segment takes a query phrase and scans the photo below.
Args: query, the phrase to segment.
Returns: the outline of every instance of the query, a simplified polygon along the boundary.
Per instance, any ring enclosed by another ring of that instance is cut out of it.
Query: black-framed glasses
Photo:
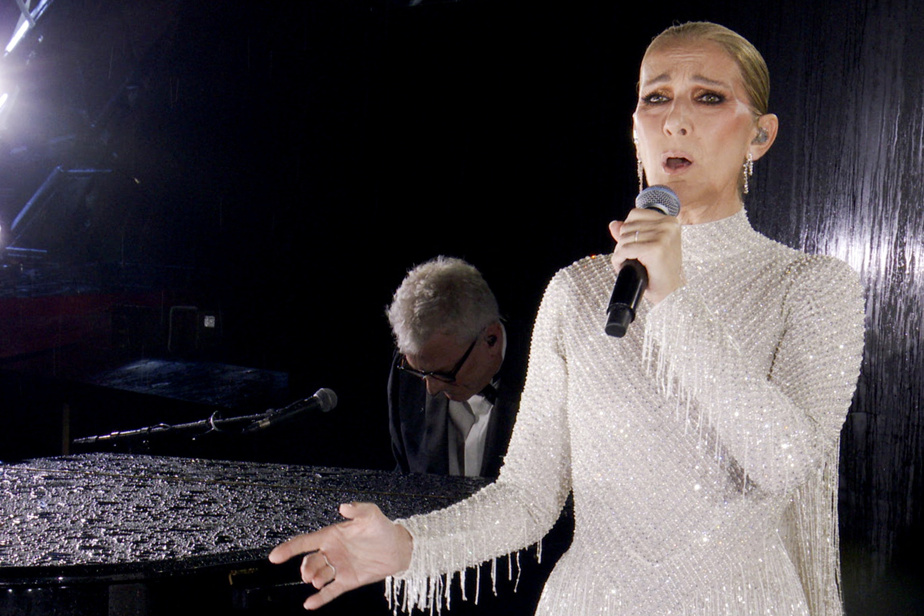
[[[482,334],[479,333],[453,368],[449,371],[423,371],[413,368],[407,364],[406,355],[402,357],[397,367],[401,370],[422,379],[429,377],[448,384],[455,383],[457,375],[464,365],[479,339]]]

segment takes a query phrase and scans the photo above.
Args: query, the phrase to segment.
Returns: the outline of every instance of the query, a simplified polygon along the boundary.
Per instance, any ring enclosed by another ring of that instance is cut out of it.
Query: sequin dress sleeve
[[[541,614],[655,615],[660,614],[734,615],[763,614],[830,616],[842,613],[837,586],[836,468],[838,436],[857,380],[863,340],[862,294],[855,272],[835,258],[806,256],[755,233],[743,212],[725,220],[682,228],[686,286],[653,308],[645,301],[627,335],[619,340],[603,333],[605,306],[615,278],[607,258],[584,259],[558,273],[548,287],[535,325],[526,385],[508,455],[498,481],[462,503],[439,512],[402,521],[415,539],[411,568],[392,582],[390,590],[404,589],[399,608],[437,608],[451,574],[536,542],[554,521],[569,489],[575,494],[575,533],[572,545],[550,575],[537,612]]]
[[[857,300],[856,274],[839,261],[825,257],[800,255],[782,270],[777,284],[787,300],[780,306],[767,303],[767,311],[781,311],[775,315],[755,313],[749,322],[737,323],[724,316],[736,306],[715,305],[708,293],[714,289],[717,296],[741,294],[753,281],[736,277],[683,287],[651,311],[647,320],[646,355],[655,366],[655,378],[669,397],[677,395],[685,421],[694,430],[709,431],[723,450],[719,455],[737,464],[743,489],[757,489],[770,493],[788,493],[803,482],[808,470],[816,466],[838,436],[854,389],[857,369],[852,355],[848,365],[843,346],[857,347],[859,328],[854,327],[859,310],[830,310],[844,303],[843,296],[849,288]],[[786,326],[778,333],[768,333],[766,323],[781,318]],[[760,345],[753,340],[778,335],[774,346]],[[831,380],[839,375],[848,376],[835,388]]]

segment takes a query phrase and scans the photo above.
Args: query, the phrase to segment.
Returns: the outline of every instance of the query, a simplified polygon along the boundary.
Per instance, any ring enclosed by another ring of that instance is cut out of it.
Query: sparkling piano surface
[[[114,454],[89,454],[31,460],[17,465],[0,466],[0,586],[53,576],[129,579],[134,575],[169,574],[191,569],[262,560],[275,544],[297,533],[310,531],[340,520],[336,509],[341,502],[373,500],[389,517],[404,516],[441,507],[461,499],[478,489],[484,482],[479,479],[400,474],[391,472]]]

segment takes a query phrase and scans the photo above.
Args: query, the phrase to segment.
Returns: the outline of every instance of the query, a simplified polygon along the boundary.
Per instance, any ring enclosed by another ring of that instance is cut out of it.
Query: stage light
[[[33,10],[29,6],[32,0],[16,0],[20,10],[20,17],[13,35],[5,48],[5,55],[10,54],[13,50],[22,40],[25,36],[35,25],[44,12],[51,4],[53,0],[40,0]]]
[[[28,31],[32,25],[31,21],[21,17],[18,25],[10,41],[5,48],[5,53],[8,54],[14,49]]]

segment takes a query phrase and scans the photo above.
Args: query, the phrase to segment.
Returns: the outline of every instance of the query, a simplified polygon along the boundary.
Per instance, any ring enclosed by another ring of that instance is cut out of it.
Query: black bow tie
[[[497,401],[498,393],[495,384],[491,383],[484,387],[484,389],[479,392],[490,404],[494,405]]]

